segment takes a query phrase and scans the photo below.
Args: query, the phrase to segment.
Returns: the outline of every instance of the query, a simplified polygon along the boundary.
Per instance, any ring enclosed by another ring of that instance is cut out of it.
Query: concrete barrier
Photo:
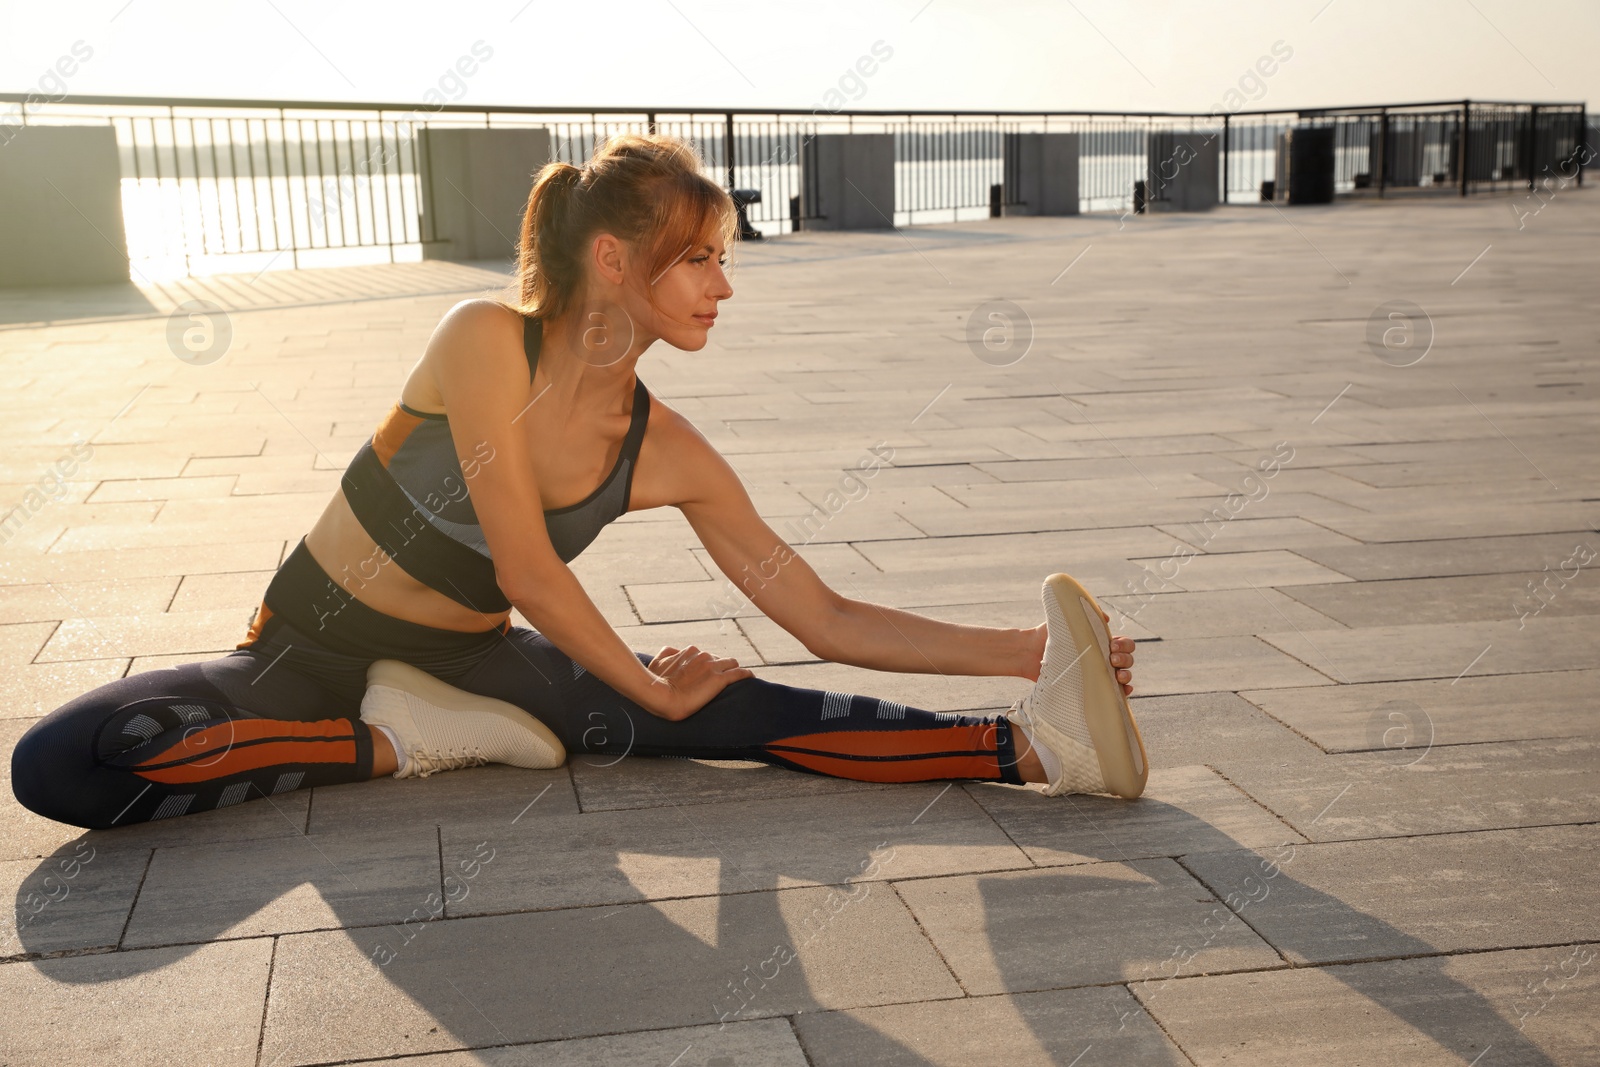
[[[100,126],[0,126],[0,287],[127,283],[130,271],[121,200],[121,176],[115,131],[110,125]]]
[[[803,230],[886,229],[893,226],[895,198],[894,172],[895,164],[894,134],[822,134],[808,140],[802,148],[800,182],[800,225]]]
[[[1005,194],[1002,205],[1002,215],[1076,215],[1080,213],[1079,176],[1080,140],[1077,133],[1006,133],[1003,148]]]
[[[1335,193],[1335,147],[1333,126],[1299,127],[1283,131],[1277,138],[1275,199],[1293,205],[1333,203]]]
[[[1148,210],[1152,212],[1177,211],[1206,211],[1218,206],[1220,180],[1219,158],[1220,130],[1173,131],[1153,131],[1149,137]]]
[[[523,214],[535,173],[551,159],[551,137],[548,129],[487,128],[443,129],[427,128],[418,133],[418,154],[424,165],[422,188],[423,258],[457,261],[492,260],[507,261],[514,258]]]

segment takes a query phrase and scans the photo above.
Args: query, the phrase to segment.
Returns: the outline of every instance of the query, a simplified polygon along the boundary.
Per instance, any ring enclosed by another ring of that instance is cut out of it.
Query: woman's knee
[[[91,813],[82,808],[90,793],[87,780],[93,765],[89,757],[88,744],[75,744],[73,724],[64,718],[51,715],[37,721],[19,738],[11,755],[11,788],[18,803],[31,812],[52,820],[86,827],[92,824]]]

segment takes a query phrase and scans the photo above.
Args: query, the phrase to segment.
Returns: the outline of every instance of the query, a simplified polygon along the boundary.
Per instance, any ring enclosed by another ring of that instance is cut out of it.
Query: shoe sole
[[[1127,700],[1109,660],[1110,637],[1101,618],[1097,601],[1080,583],[1065,573],[1056,573],[1045,581],[1070,629],[1075,648],[1101,650],[1101,656],[1083,653],[1081,675],[1084,692],[1084,715],[1100,766],[1102,779],[1108,791],[1129,800],[1142,795],[1148,774],[1148,763],[1141,736]]]
[[[517,765],[535,769],[546,769],[562,766],[568,755],[559,738],[540,721],[512,703],[464,691],[404,662],[392,660],[378,660],[369,665],[367,672],[367,686],[383,686],[411,694],[431,704],[445,709],[488,713],[511,721],[534,736],[536,746],[544,750],[534,757],[537,762]]]

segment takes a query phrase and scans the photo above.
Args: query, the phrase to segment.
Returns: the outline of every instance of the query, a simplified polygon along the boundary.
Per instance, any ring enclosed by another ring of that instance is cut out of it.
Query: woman
[[[1138,797],[1146,775],[1143,747],[1129,710],[1133,640],[1106,636],[1104,613],[1070,577],[1055,574],[1044,585],[1046,624],[1027,630],[956,625],[838,596],[756,513],[734,470],[683,416],[651,396],[634,372],[640,356],[658,339],[687,352],[701,349],[730,290],[721,259],[738,226],[730,196],[702,176],[694,150],[675,137],[622,135],[607,141],[584,168],[553,162],[539,171],[525,211],[520,247],[521,307],[476,299],[456,305],[441,321],[393,407],[351,463],[325,512],[274,575],[244,642],[223,658],[120,678],[60,707],[25,733],[13,753],[13,790],[28,809],[66,823],[99,829],[227,806],[256,796],[387,775],[410,777],[487,762],[549,768],[574,751],[758,760],[811,772],[879,782],[954,778],[1045,784],[1047,793],[1102,792]],[[637,655],[622,642],[565,564],[621,513],[664,506],[679,507],[719,567],[731,577],[759,569],[753,603],[822,659],[888,671],[1038,678],[1035,688],[1002,716],[936,714],[887,700],[777,685],[693,646]],[[535,629],[509,624],[514,605]]]

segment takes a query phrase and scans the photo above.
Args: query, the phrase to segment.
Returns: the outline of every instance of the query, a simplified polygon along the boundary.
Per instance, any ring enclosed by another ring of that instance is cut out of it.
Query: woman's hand
[[[1131,695],[1133,690],[1131,671],[1134,661],[1133,654],[1135,647],[1134,639],[1124,636],[1112,636],[1110,640],[1111,654],[1109,658],[1117,680],[1126,695]],[[1110,623],[1109,615],[1102,609],[1100,613],[1105,624],[1109,627]]]
[[[699,710],[729,684],[742,679],[754,677],[753,672],[738,665],[734,658],[719,658],[690,644],[685,648],[663,647],[648,665],[648,669],[658,676],[658,689],[647,711],[670,721],[682,721]]]
[[[1133,638],[1119,635],[1111,637],[1111,654],[1109,658],[1117,680],[1125,695],[1131,695],[1133,690],[1131,669],[1134,663],[1135,642]],[[1047,625],[1042,623],[1032,629],[1032,643],[1036,647],[1038,659],[1041,663],[1048,634]],[[1038,681],[1038,667],[1036,664],[1029,678],[1034,681]],[[1110,626],[1109,616],[1103,609],[1100,613],[1104,622]]]

